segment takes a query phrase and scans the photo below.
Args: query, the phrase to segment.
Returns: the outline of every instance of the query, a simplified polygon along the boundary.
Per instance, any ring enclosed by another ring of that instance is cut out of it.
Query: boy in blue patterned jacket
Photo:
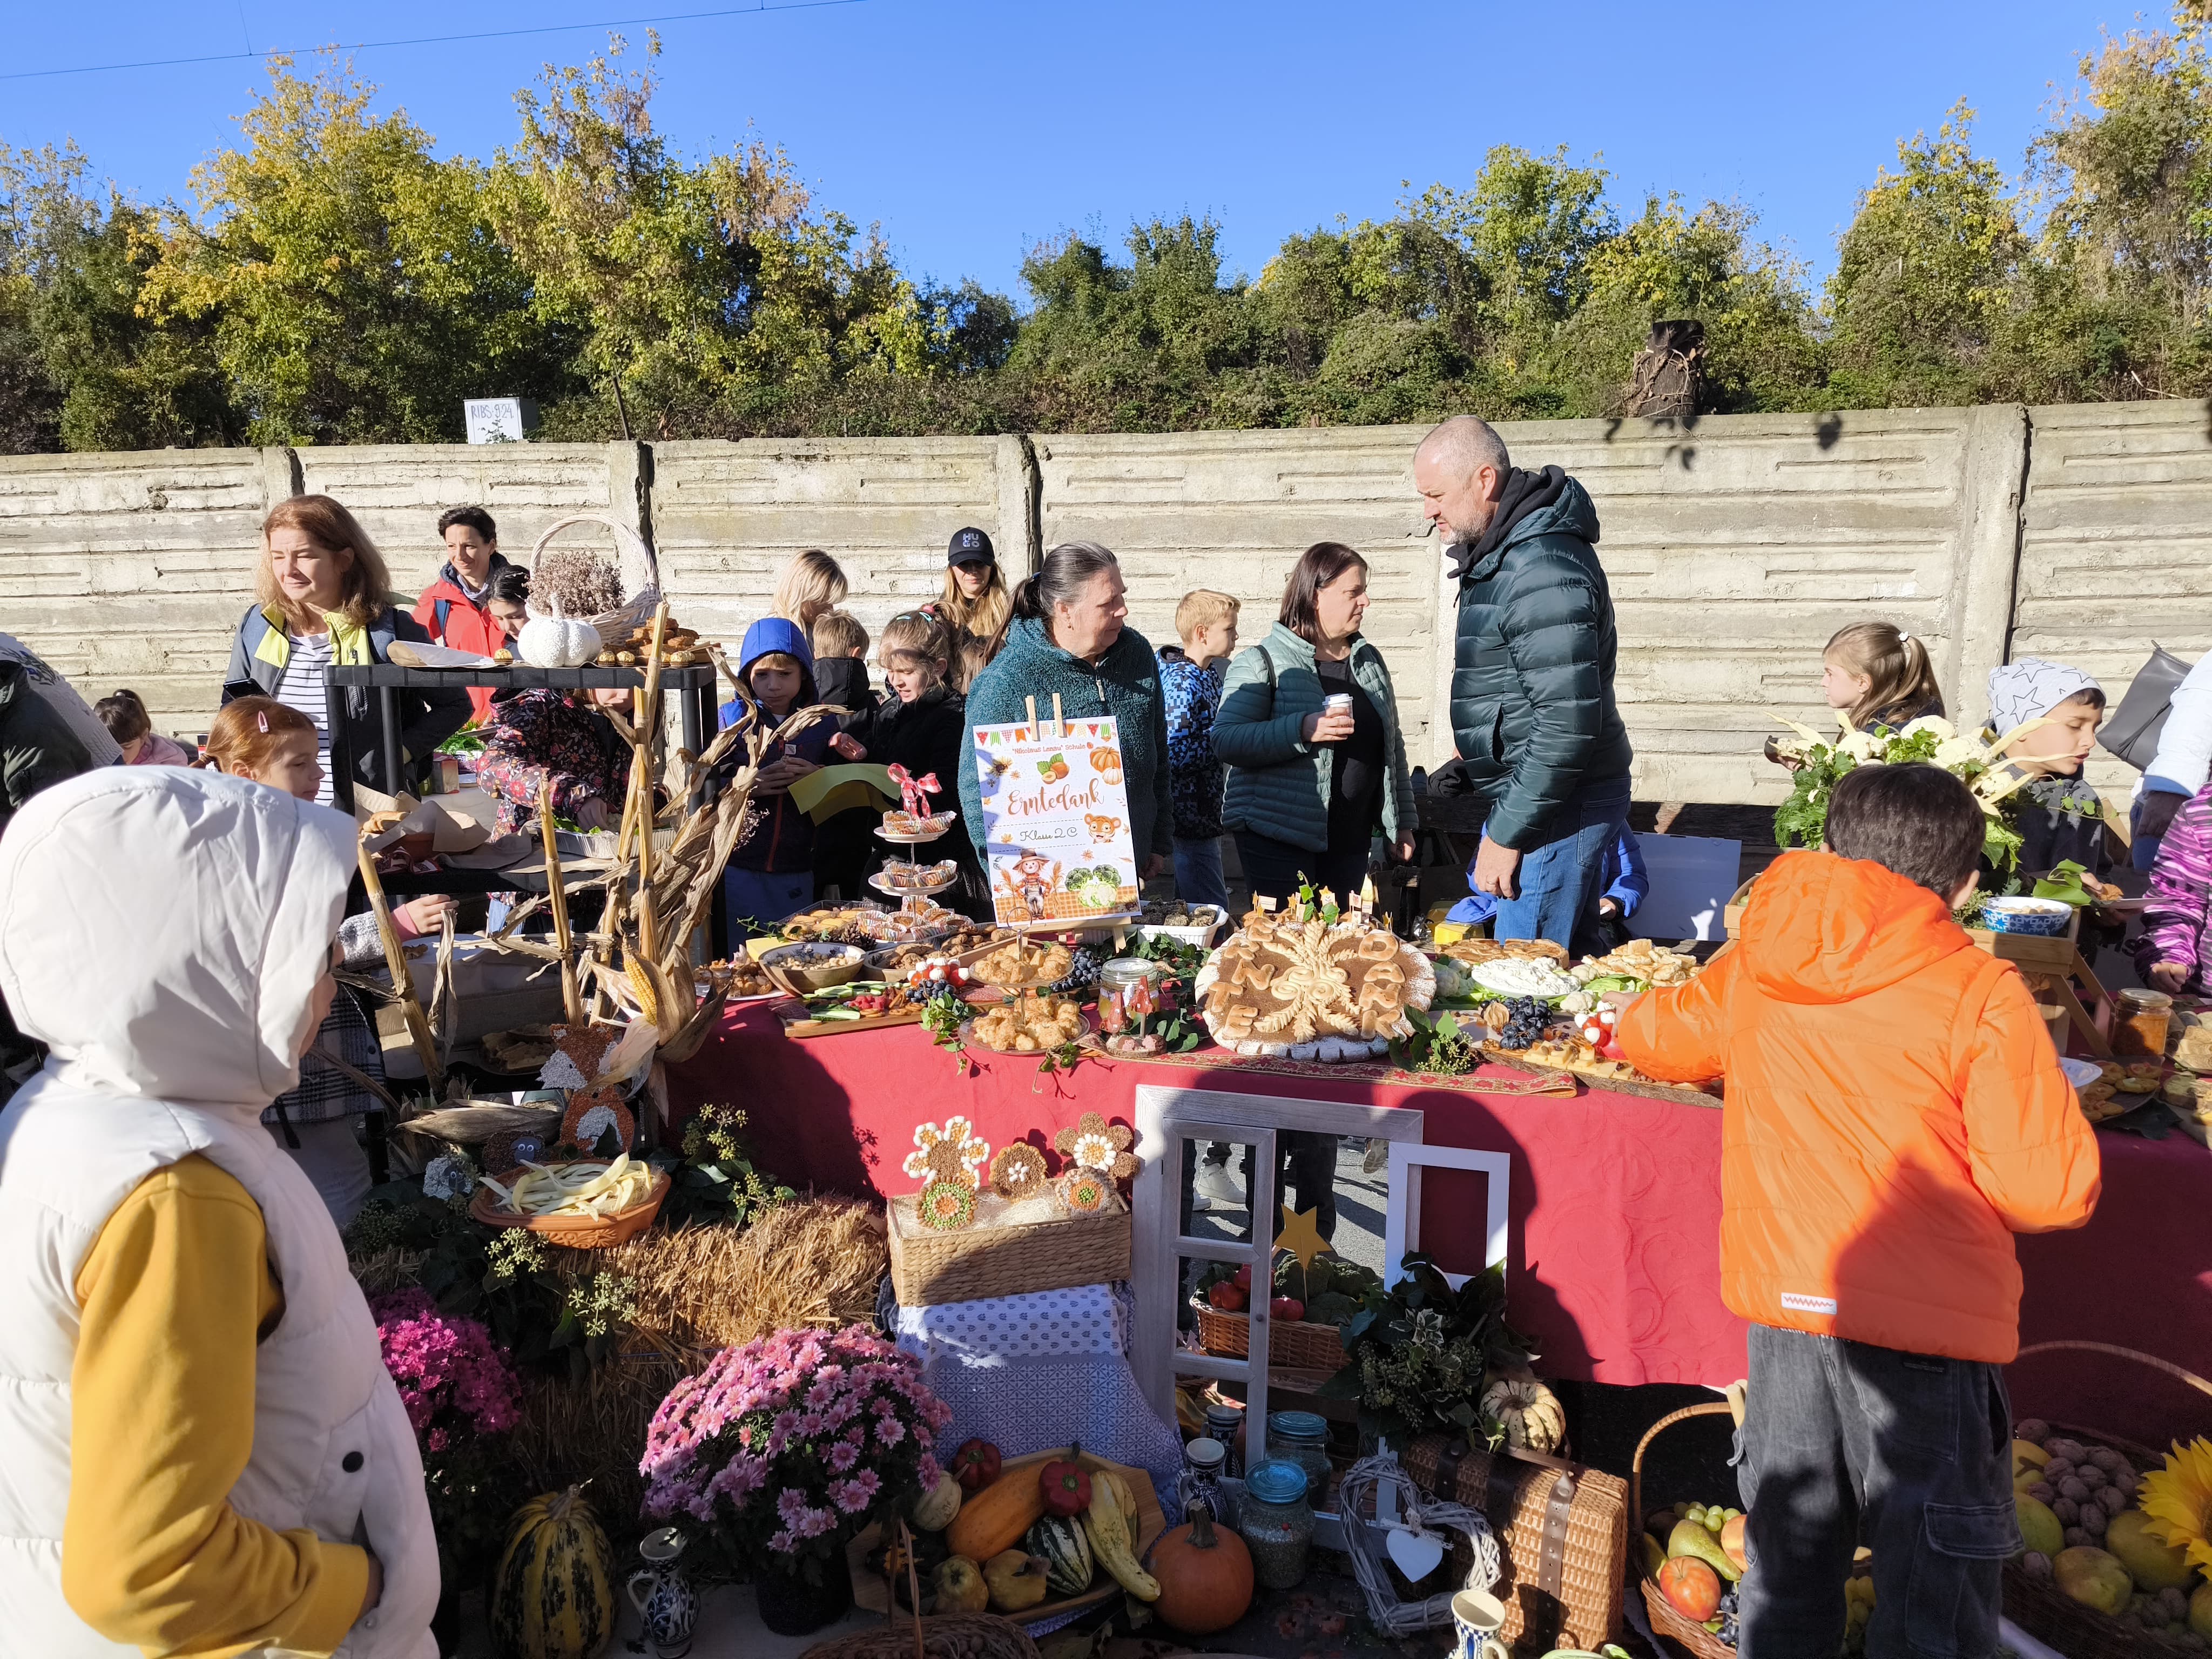
[[[1223,593],[1201,588],[1182,597],[1174,621],[1182,645],[1160,647],[1157,653],[1166,706],[1173,823],[1176,896],[1186,903],[1229,904],[1219,848],[1225,769],[1215,752],[1211,732],[1223,690],[1222,667],[1235,651],[1239,600]]]

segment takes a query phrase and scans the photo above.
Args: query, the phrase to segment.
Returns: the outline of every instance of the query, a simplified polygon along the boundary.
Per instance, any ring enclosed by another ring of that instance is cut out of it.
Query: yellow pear
[[[2189,1629],[2209,1642],[2212,1642],[2212,1583],[2198,1583],[2191,1598],[2188,1618]]]
[[[2127,1607],[2134,1588],[2126,1569],[2116,1558],[2101,1549],[2090,1547],[2075,1547],[2064,1549],[2054,1559],[2054,1577],[2058,1588],[2073,1600],[2113,1617]]]
[[[2185,1589],[2196,1575],[2183,1550],[2167,1545],[2148,1530],[2149,1518],[2141,1509],[2129,1509],[2111,1519],[2104,1538],[2104,1547],[2124,1566],[2138,1588],[2154,1592],[2170,1588]]]
[[[2054,1557],[2065,1548],[2063,1526],[2052,1510],[2039,1501],[2021,1493],[2015,1498],[2019,1526],[2027,1551]]]
[[[1668,1557],[1689,1556],[1705,1562],[1726,1582],[1733,1583],[1741,1577],[1741,1571],[1722,1547],[1715,1534],[1700,1522],[1686,1519],[1677,1523],[1668,1539],[1667,1547]]]

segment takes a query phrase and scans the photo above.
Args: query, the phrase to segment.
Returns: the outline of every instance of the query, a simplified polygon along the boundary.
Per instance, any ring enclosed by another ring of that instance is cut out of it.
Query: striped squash
[[[615,1613],[611,1549],[599,1522],[573,1486],[562,1492],[544,1494],[522,1506],[510,1522],[508,1538],[490,1587],[490,1623],[499,1659],[598,1659],[614,1633]]]
[[[1094,1573],[1092,1553],[1081,1525],[1075,1518],[1047,1516],[1033,1525],[1024,1538],[1023,1547],[1030,1554],[1047,1562],[1049,1588],[1063,1595],[1078,1595],[1089,1589]]]

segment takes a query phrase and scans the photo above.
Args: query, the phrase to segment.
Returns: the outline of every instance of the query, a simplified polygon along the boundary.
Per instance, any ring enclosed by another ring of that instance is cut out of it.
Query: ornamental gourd
[[[1062,1595],[1081,1595],[1090,1588],[1094,1576],[1094,1564],[1087,1537],[1079,1519],[1048,1516],[1030,1527],[1021,1546],[1030,1554],[1046,1561],[1051,1588]]]
[[[1161,1588],[1154,1609],[1168,1626],[1188,1635],[1205,1636],[1229,1628],[1249,1610],[1254,1593],[1254,1571],[1248,1548],[1237,1533],[1216,1526],[1207,1511],[1199,1508],[1189,1523],[1164,1534],[1147,1556],[1146,1564]]]
[[[962,1487],[951,1474],[940,1474],[937,1484],[915,1500],[911,1510],[914,1525],[923,1532],[940,1532],[949,1526],[958,1512],[963,1502]]]
[[[531,615],[516,640],[515,652],[526,664],[544,668],[578,666],[592,664],[603,648],[601,637],[590,623],[562,617],[558,599],[555,599],[550,616]]]
[[[1564,1411],[1557,1397],[1544,1383],[1530,1376],[1494,1380],[1485,1391],[1480,1403],[1484,1415],[1498,1422],[1504,1430],[1509,1445],[1547,1454],[1559,1453],[1565,1444]]]
[[[562,1492],[544,1494],[522,1506],[512,1519],[506,1544],[489,1589],[489,1613],[494,1643],[501,1659],[594,1659],[608,1647],[616,1626],[611,1553],[605,1533],[574,1486]]]
[[[1036,1467],[1028,1466],[1001,1474],[995,1481],[967,1498],[945,1534],[952,1553],[980,1563],[987,1561],[1012,1547],[1046,1511]]]

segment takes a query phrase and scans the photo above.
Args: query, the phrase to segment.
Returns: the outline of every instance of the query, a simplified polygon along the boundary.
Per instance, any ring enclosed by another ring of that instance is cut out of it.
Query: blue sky
[[[1823,276],[1854,199],[1903,136],[1934,126],[1961,95],[1979,111],[1978,147],[2015,171],[2027,143],[2103,29],[2136,26],[2132,11],[2092,3],[1795,3],[1512,6],[1347,0],[1333,4],[862,0],[663,25],[659,126],[681,148],[719,149],[751,130],[783,145],[823,203],[882,229],[909,271],[1015,291],[1024,249],[1073,228],[1117,244],[1132,217],[1190,212],[1218,217],[1230,263],[1254,275],[1285,235],[1334,220],[1388,216],[1405,179],[1466,184],[1492,143],[1601,155],[1626,211],[1650,189],[1740,199]],[[501,0],[442,6],[429,0],[103,0],[69,6],[15,0],[0,71],[233,52],[711,9],[718,0]],[[228,141],[260,78],[256,61],[0,81],[0,142],[21,146],[76,138],[96,169],[144,198],[183,194],[192,163]],[[356,66],[452,152],[487,155],[514,133],[512,94],[548,60],[580,61],[605,40],[601,32],[365,51]]]

